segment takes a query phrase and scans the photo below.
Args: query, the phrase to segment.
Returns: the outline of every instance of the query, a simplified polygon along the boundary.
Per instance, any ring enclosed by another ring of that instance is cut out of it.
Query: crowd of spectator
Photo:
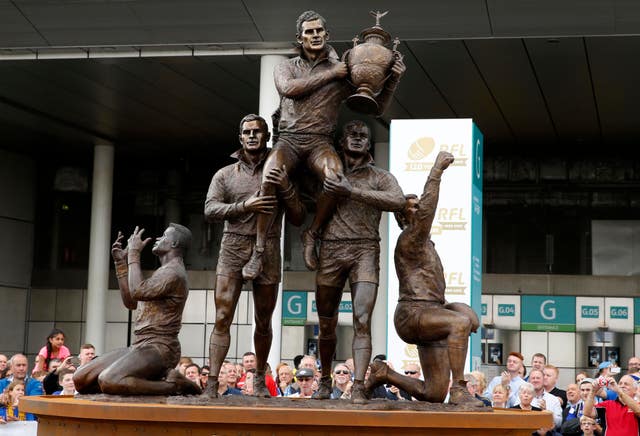
[[[640,357],[629,358],[627,372],[623,375],[615,362],[606,361],[599,364],[590,378],[587,371],[577,372],[575,381],[565,386],[558,386],[559,369],[548,362],[543,353],[534,354],[528,367],[522,354],[514,350],[508,355],[504,372],[488,381],[483,372],[475,371],[464,375],[469,393],[486,405],[496,408],[511,408],[552,413],[554,426],[539,429],[533,434],[540,436],[608,435],[639,435],[640,399]],[[21,420],[36,420],[35,416],[20,410],[20,398],[26,395],[76,395],[73,378],[75,370],[95,358],[95,348],[90,344],[82,345],[77,356],[72,355],[64,343],[64,333],[55,328],[38,354],[30,373],[27,356],[15,353],[9,360],[5,354],[0,354],[0,424]],[[321,375],[319,362],[315,356],[301,355],[295,358],[292,365],[284,362],[278,364],[274,374],[269,367],[264,381],[272,397],[311,398],[318,389]],[[252,352],[246,352],[239,363],[225,361],[218,376],[220,395],[253,395],[253,381],[256,368],[256,355]],[[353,359],[336,363],[332,370],[333,385],[331,399],[350,399],[353,382]],[[207,365],[201,367],[187,357],[181,357],[176,369],[201,388],[206,386],[210,371]],[[411,401],[416,399],[393,385],[381,385],[372,393],[372,397],[397,401]],[[422,378],[422,370],[416,362],[404,364],[402,370],[407,377]],[[373,359],[386,360],[386,356],[378,355]]]

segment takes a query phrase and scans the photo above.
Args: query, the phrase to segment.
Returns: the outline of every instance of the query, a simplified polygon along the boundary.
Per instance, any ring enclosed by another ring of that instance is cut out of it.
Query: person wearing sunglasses
[[[352,385],[351,376],[351,372],[347,366],[342,363],[338,363],[340,364],[335,365],[333,372],[333,388],[330,399],[341,399],[345,392],[349,393]]]

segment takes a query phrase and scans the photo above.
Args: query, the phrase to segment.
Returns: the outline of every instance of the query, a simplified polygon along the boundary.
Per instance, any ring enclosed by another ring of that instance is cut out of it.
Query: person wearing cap
[[[493,390],[496,385],[501,384],[504,386],[509,386],[509,398],[506,407],[512,407],[518,403],[518,393],[520,385],[524,383],[524,380],[520,377],[519,372],[520,368],[523,364],[524,358],[522,354],[515,351],[509,353],[507,360],[506,369],[500,376],[493,377],[482,396],[492,401],[492,396]]]
[[[296,373],[296,377],[300,392],[290,395],[289,398],[310,398],[313,394],[313,386],[315,371],[309,368],[302,367],[298,369]]]
[[[595,404],[593,393],[589,395],[585,401],[584,411],[584,415],[593,418],[597,417],[596,408],[605,410],[605,429],[605,436],[611,436],[638,435],[639,429],[638,419],[640,416],[640,404],[633,399],[637,390],[637,385],[632,377],[625,375],[620,380],[619,385],[614,378],[609,376],[606,380],[610,390],[614,391],[619,397],[615,400],[606,400],[599,403]]]

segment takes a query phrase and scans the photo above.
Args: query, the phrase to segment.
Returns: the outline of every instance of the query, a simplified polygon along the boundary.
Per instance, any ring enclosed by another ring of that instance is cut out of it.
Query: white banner
[[[633,298],[611,298],[607,297],[605,300],[605,322],[610,331],[614,332],[633,333],[634,331],[634,324],[633,315],[634,313]]]
[[[431,235],[443,265],[447,284],[446,299],[450,302],[463,302],[472,306],[480,318],[481,310],[482,227],[482,135],[470,119],[443,119],[439,120],[392,120],[390,134],[390,170],[397,179],[405,194],[413,193],[420,196],[429,173],[439,151],[448,151],[454,155],[455,161],[444,173],[442,177],[438,207],[432,226]],[[404,343],[397,335],[393,323],[394,313],[398,299],[398,283],[393,255],[400,230],[395,222],[391,222],[389,228],[389,257],[387,355],[397,370],[401,370],[407,362],[419,362],[416,347]],[[470,369],[480,367],[480,334],[473,334],[466,367]],[[470,355],[474,358],[472,366]]]

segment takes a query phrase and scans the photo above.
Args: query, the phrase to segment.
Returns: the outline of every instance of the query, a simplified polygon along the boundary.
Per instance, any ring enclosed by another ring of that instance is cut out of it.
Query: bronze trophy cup
[[[346,51],[343,56],[343,60],[347,63],[351,82],[357,88],[354,94],[347,98],[347,105],[355,111],[367,114],[378,114],[379,110],[378,104],[375,99],[381,92],[385,83],[389,76],[389,71],[395,56],[400,56],[396,50],[399,40],[395,38],[392,49],[388,47],[391,40],[390,34],[380,27],[380,19],[389,12],[382,13],[371,11],[371,15],[376,18],[376,25],[362,31],[359,38],[354,38],[354,47]],[[360,39],[363,43],[357,44]]]

